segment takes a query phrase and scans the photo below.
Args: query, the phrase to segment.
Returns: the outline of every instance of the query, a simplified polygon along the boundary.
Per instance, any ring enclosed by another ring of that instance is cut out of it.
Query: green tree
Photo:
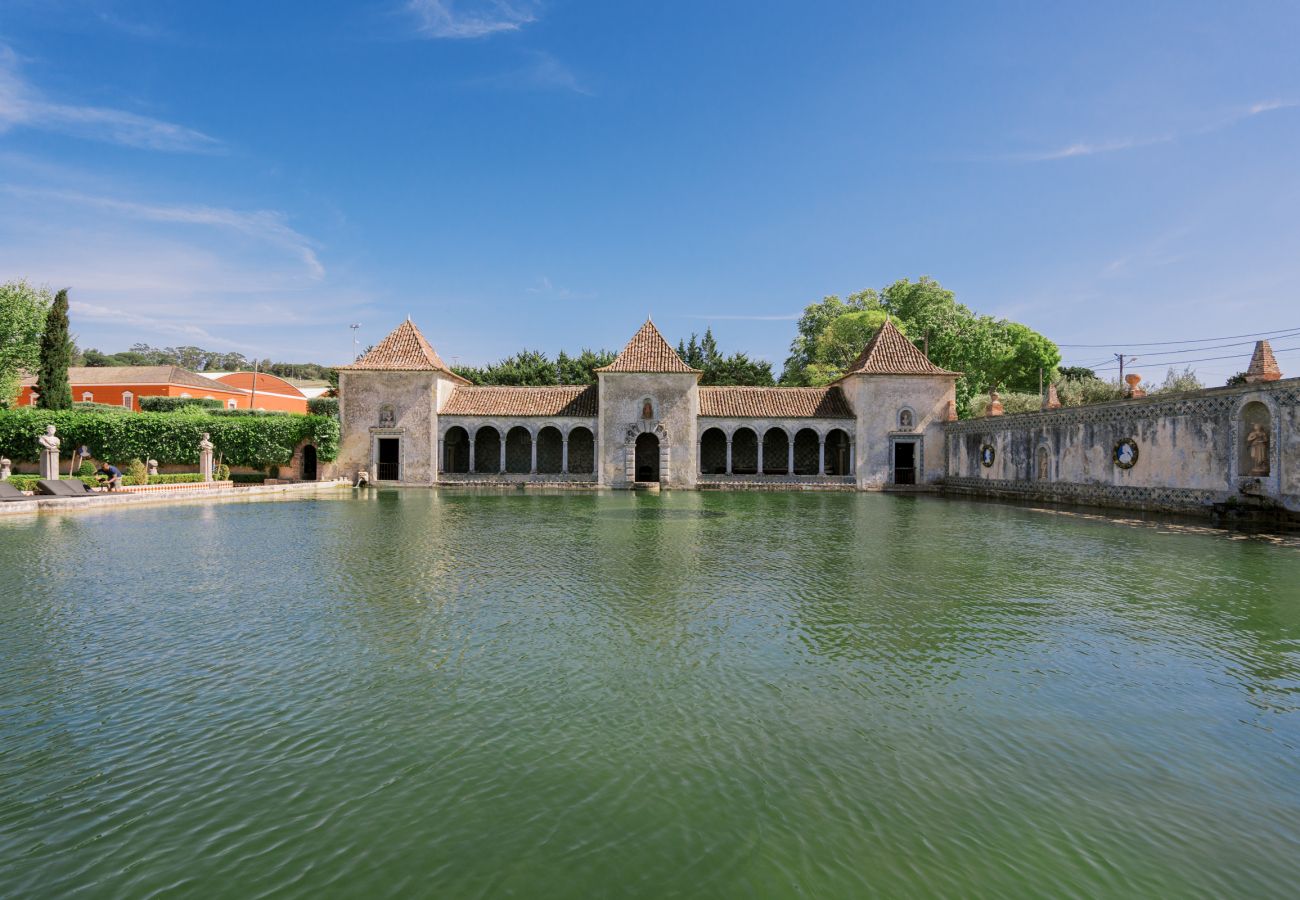
[[[775,383],[770,362],[752,359],[742,352],[736,352],[727,357],[723,355],[711,330],[707,328],[703,338],[692,332],[689,342],[680,340],[677,349],[678,355],[690,366],[702,371],[700,383],[707,386],[768,386]]]
[[[618,354],[608,350],[593,351],[585,347],[578,356],[574,357],[561,350],[556,361],[556,371],[559,384],[578,385],[595,384],[597,380],[595,369],[610,365]]]
[[[1149,393],[1177,393],[1202,390],[1206,387],[1196,375],[1193,369],[1189,366],[1179,372],[1171,366],[1168,370],[1164,382]]]
[[[797,386],[810,384],[808,366],[818,365],[816,358],[816,347],[818,339],[832,322],[840,316],[848,313],[880,308],[880,296],[875,290],[868,289],[851,295],[845,301],[835,295],[825,296],[821,302],[808,305],[797,323],[797,334],[792,342],[781,379],[781,384]]]
[[[1062,378],[1072,378],[1077,379],[1090,378],[1094,379],[1098,377],[1093,369],[1084,367],[1063,367],[1057,368],[1057,374]]]
[[[872,308],[842,314],[830,322],[814,342],[811,365],[806,369],[806,383],[814,385],[827,384],[839,377],[851,366],[883,325],[889,315],[883,309]],[[906,335],[906,327],[899,325],[900,330]]]
[[[53,302],[48,289],[31,287],[24,279],[0,284],[0,406],[11,406],[16,400],[23,376],[35,370],[40,362],[40,338],[47,312]]]
[[[58,292],[48,311],[40,343],[40,362],[36,388],[39,407],[48,410],[59,410],[70,409],[72,405],[71,388],[68,379],[68,368],[70,364],[73,346],[69,336],[68,305],[68,290],[64,289]]]

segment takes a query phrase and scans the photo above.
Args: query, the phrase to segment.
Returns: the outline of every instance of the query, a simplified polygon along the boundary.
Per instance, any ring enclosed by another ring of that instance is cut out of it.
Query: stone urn
[[[1141,375],[1136,373],[1131,373],[1125,376],[1125,381],[1127,385],[1127,395],[1132,398],[1139,398],[1145,396],[1145,391],[1140,388]]]
[[[989,394],[990,398],[987,410],[987,416],[1000,416],[1004,414],[1004,406],[996,389],[992,389]]]

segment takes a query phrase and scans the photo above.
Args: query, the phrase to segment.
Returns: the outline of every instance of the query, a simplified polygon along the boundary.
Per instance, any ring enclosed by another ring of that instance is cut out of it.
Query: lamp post
[[[357,333],[362,324],[358,323],[354,323],[349,326],[352,331],[352,336],[353,362],[355,362],[358,356],[357,352],[358,340]]]

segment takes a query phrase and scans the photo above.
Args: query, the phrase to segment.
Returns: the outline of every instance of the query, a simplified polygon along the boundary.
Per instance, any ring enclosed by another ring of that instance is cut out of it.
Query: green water
[[[1289,547],[944,500],[837,494],[506,495],[394,490],[338,500],[175,507],[0,520],[0,896],[562,896],[1294,896],[1300,864],[1300,551]]]

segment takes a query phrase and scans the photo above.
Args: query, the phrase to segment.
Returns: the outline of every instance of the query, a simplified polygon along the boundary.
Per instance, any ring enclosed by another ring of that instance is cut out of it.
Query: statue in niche
[[[384,428],[390,428],[395,426],[395,413],[391,406],[386,405],[380,408],[378,423],[379,427]]]
[[[1267,476],[1269,472],[1269,452],[1270,438],[1268,432],[1261,424],[1256,422],[1246,437],[1246,441],[1252,465],[1250,476]]]
[[[905,430],[910,430],[913,426],[913,415],[910,409],[903,409],[899,415],[899,428]]]
[[[648,398],[643,401],[641,416],[642,420],[649,420],[654,418],[653,405],[651,400]]]
[[[1039,446],[1037,453],[1037,480],[1044,481],[1048,480],[1050,465],[1050,458],[1047,446]]]

